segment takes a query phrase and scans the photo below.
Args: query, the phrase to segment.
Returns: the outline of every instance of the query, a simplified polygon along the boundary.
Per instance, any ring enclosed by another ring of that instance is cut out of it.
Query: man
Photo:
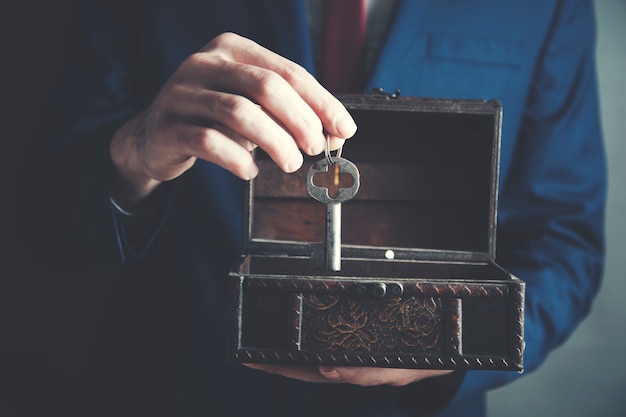
[[[204,415],[224,410],[227,415],[441,415],[483,415],[485,391],[520,377],[512,372],[480,371],[461,372],[365,368],[265,366],[238,367],[224,363],[225,320],[225,277],[241,250],[242,185],[258,173],[249,150],[262,147],[282,170],[293,173],[302,163],[301,151],[312,156],[324,151],[324,130],[330,134],[333,150],[354,134],[356,127],[346,109],[315,80],[316,68],[304,1],[230,2],[161,2],[131,9],[89,2],[77,5],[78,34],[73,32],[63,81],[46,134],[52,149],[32,156],[29,181],[18,199],[29,247],[39,260],[59,271],[81,269],[80,279],[68,286],[63,272],[52,295],[62,304],[79,300],[86,328],[67,328],[80,335],[81,368],[65,379],[78,398],[68,407],[69,394],[57,387],[65,411],[97,415]],[[406,96],[500,98],[504,110],[501,158],[497,262],[527,283],[525,370],[534,371],[554,348],[562,343],[588,311],[602,274],[605,172],[595,88],[593,8],[589,1],[482,2],[478,4],[397,1],[376,56],[360,87],[363,92],[377,86]]]

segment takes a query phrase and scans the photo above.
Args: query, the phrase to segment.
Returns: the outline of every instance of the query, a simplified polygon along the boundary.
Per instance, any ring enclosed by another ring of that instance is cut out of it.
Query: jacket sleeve
[[[501,187],[499,210],[497,262],[526,282],[524,364],[526,373],[536,370],[552,350],[564,343],[588,313],[601,282],[604,257],[604,219],[606,192],[606,165],[599,117],[595,65],[595,27],[592,1],[560,1],[549,37],[546,42],[532,83],[510,172]],[[517,379],[520,374],[503,371],[469,371],[454,399],[454,403]]]
[[[166,193],[151,212],[144,216],[143,223],[139,227],[137,219],[130,220],[119,213],[111,202],[109,192],[109,172],[112,168],[109,153],[110,141],[117,129],[130,117],[146,105],[152,91],[137,83],[138,72],[143,64],[138,49],[140,24],[130,25],[124,21],[142,22],[134,17],[132,7],[125,9],[125,19],[111,17],[108,10],[99,10],[90,2],[76,2],[70,22],[64,37],[57,81],[38,130],[36,145],[27,154],[22,167],[21,182],[17,189],[15,213],[19,223],[24,247],[38,261],[54,270],[65,270],[86,267],[119,265],[142,256],[155,237],[166,213],[171,193]],[[128,225],[133,229],[131,237]]]

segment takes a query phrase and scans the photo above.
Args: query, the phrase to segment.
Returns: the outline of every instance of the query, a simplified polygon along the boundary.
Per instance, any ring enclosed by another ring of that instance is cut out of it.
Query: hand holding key
[[[324,151],[324,131],[329,132],[332,148],[339,146],[356,131],[356,125],[344,106],[300,66],[248,39],[232,33],[225,33],[218,36],[197,52],[187,57],[174,72],[147,108],[126,122],[116,133],[111,143],[110,153],[114,168],[110,187],[118,202],[127,209],[135,208],[163,182],[176,178],[193,166],[198,158],[214,163],[246,181],[257,176],[258,168],[250,151],[258,147],[264,150],[284,173],[299,170],[303,162],[302,152],[308,155],[317,155]]]
[[[325,246],[326,266],[329,271],[337,271],[341,270],[341,204],[353,198],[358,191],[360,184],[360,174],[355,164],[341,157],[341,148],[337,151],[337,156],[333,157],[330,154],[328,141],[327,140],[326,154],[326,158],[318,161],[312,165],[307,174],[307,189],[310,195],[316,200],[326,204],[326,231]],[[314,178],[317,174],[329,172],[330,167],[334,167],[336,178],[342,173],[350,175],[353,179],[352,186],[345,188],[339,187],[338,192],[336,197],[331,197],[327,187],[315,185]]]

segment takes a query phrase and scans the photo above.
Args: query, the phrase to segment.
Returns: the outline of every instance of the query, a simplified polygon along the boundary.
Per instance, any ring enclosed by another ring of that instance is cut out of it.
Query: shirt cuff
[[[157,237],[169,213],[174,197],[177,181],[170,181],[162,184],[139,206],[131,210],[127,210],[117,203],[114,197],[109,193],[109,204],[112,211],[115,223],[115,227],[123,256],[123,263],[136,261],[143,258]]]

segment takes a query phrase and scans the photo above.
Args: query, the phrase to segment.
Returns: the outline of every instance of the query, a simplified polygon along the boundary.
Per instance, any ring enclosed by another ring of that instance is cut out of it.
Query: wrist
[[[115,132],[110,145],[110,157],[112,165],[110,175],[110,190],[111,196],[119,207],[127,211],[132,211],[142,204],[142,203],[158,186],[162,182],[147,175],[141,170],[140,151],[142,137],[132,133],[132,129],[129,129],[129,124],[137,124],[132,119]]]

